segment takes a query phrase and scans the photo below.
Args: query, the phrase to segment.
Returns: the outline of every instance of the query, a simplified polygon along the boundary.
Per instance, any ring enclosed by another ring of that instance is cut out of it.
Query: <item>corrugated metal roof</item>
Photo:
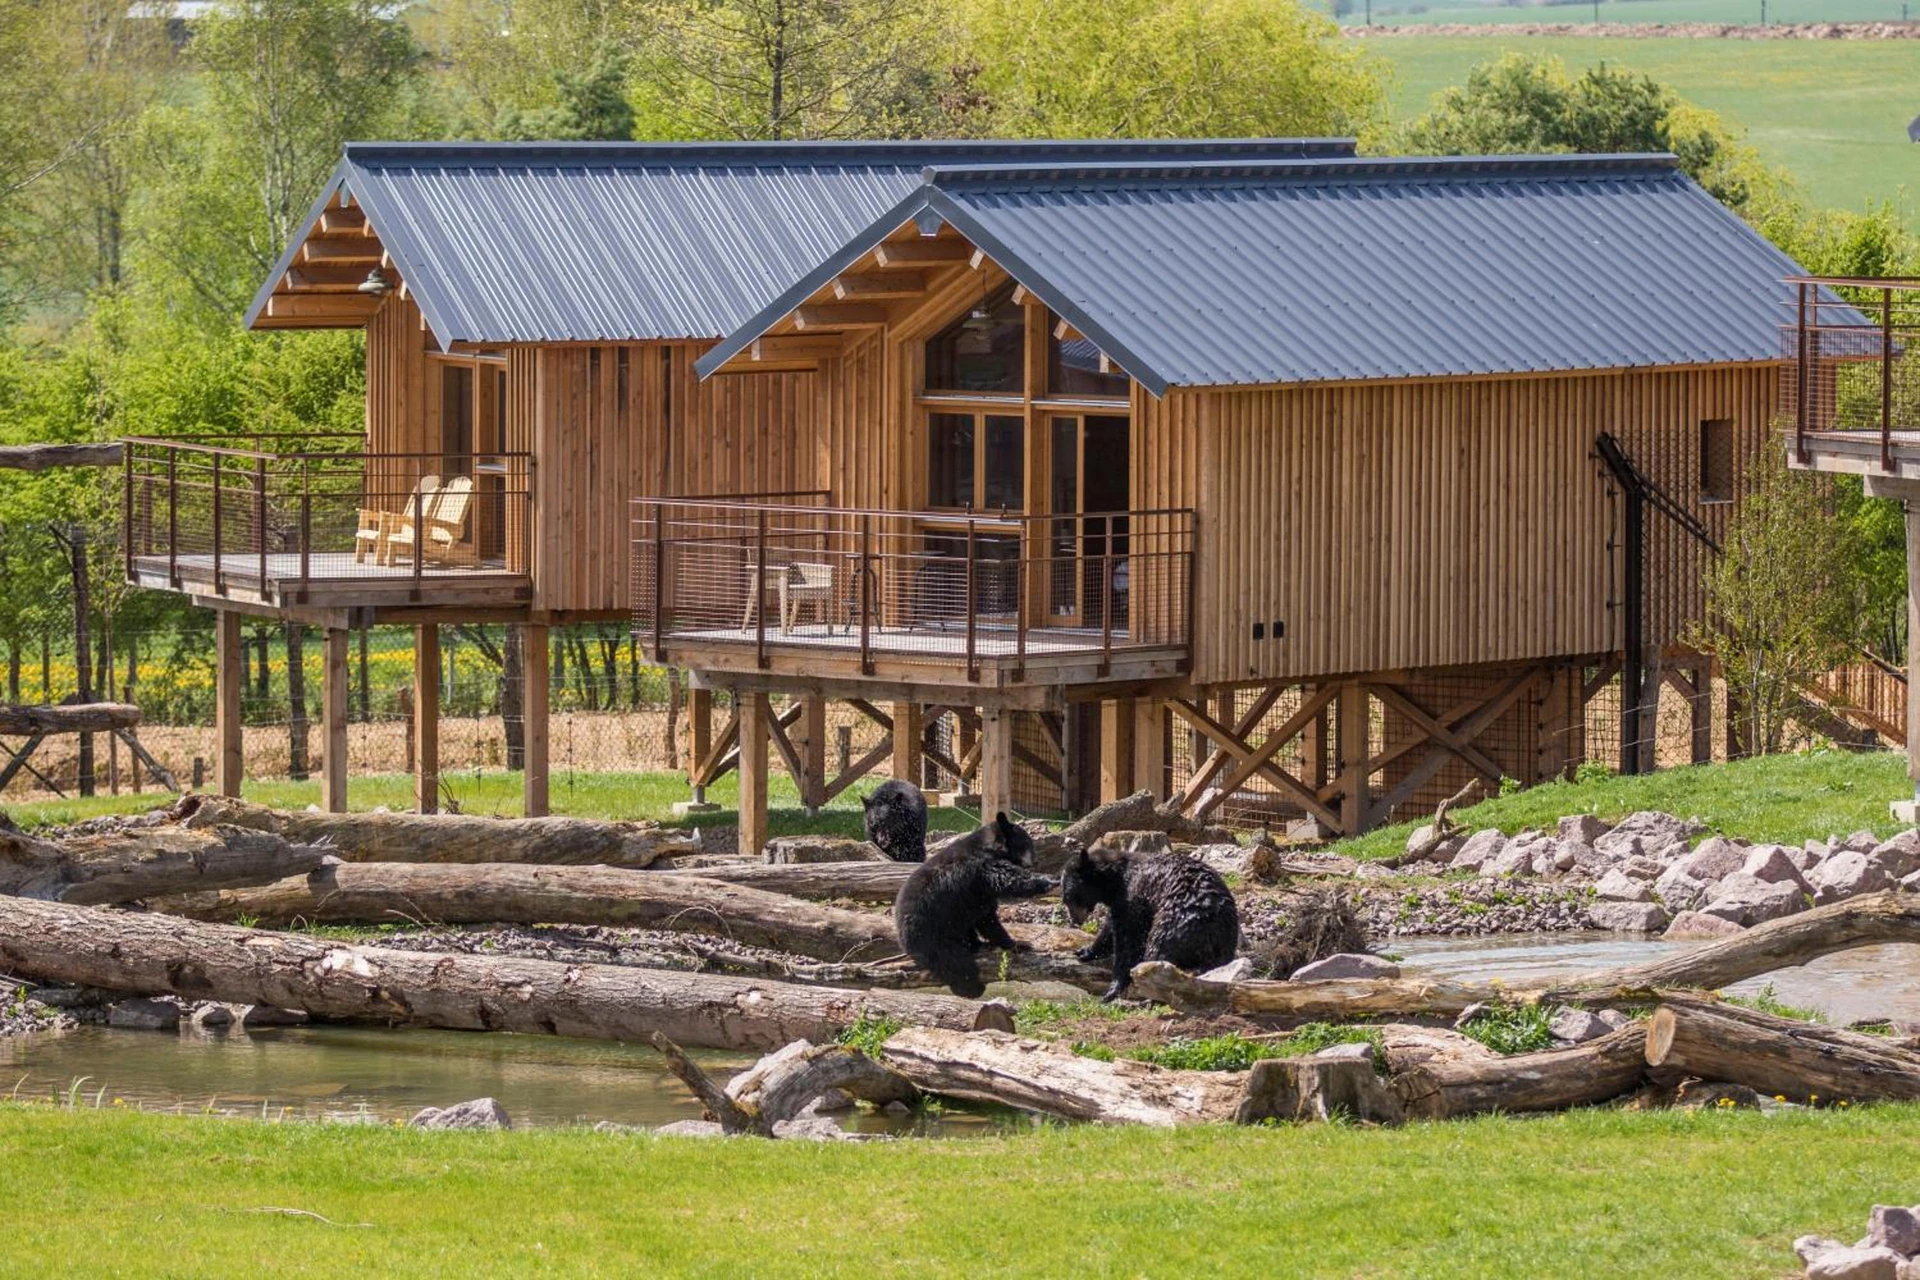
[[[1007,161],[1034,165],[1131,158],[1351,156],[1354,144],[1345,138],[1184,141],[820,143],[756,144],[351,144],[313,215],[341,188],[362,205],[441,344],[711,338],[726,334],[882,211],[919,187],[926,165]],[[297,251],[298,239],[259,293],[246,319],[251,325]]]
[[[937,213],[1156,393],[1174,386],[1476,375],[1762,361],[1778,358],[1796,264],[1689,180],[1670,156],[1353,159],[934,167],[919,191],[886,213],[701,361],[703,372],[717,367],[843,267],[916,214]]]

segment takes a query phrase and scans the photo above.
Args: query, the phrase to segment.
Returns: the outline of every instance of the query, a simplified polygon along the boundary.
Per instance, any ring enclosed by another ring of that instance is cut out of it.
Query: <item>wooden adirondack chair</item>
[[[407,499],[403,511],[398,513],[366,508],[359,509],[354,554],[355,563],[364,563],[370,555],[375,564],[388,564],[388,540],[399,529],[412,527],[426,504],[432,501],[441,485],[440,476],[430,474],[423,476]]]
[[[425,519],[418,525],[411,525],[390,535],[386,543],[389,565],[402,557],[410,559],[417,553],[422,556],[422,563],[474,565],[478,562],[477,552],[466,533],[474,483],[471,477],[459,476],[448,481],[425,506]]]

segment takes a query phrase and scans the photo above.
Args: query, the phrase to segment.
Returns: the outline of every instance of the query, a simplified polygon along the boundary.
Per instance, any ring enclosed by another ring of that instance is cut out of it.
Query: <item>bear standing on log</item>
[[[1081,851],[1067,863],[1061,882],[1063,900],[1073,924],[1082,924],[1097,906],[1106,905],[1108,916],[1091,944],[1076,954],[1083,962],[1112,957],[1113,980],[1101,1000],[1108,1003],[1125,993],[1134,967],[1146,960],[1165,961],[1190,972],[1203,972],[1233,960],[1240,937],[1236,903],[1225,881],[1205,863],[1180,853],[1144,854]]]
[[[991,822],[944,846],[913,870],[893,906],[895,925],[903,949],[917,963],[961,997],[978,998],[984,991],[974,952],[983,945],[1009,950],[1023,949],[1007,933],[996,912],[1000,898],[1032,897],[1049,891],[1054,883],[1047,877],[1028,874],[1023,870],[1031,864],[1033,843],[1028,833],[999,812]]]

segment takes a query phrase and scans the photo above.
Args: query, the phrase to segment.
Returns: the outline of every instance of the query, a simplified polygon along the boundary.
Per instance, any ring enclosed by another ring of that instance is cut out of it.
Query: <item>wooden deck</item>
[[[1803,462],[1797,455],[1791,431],[1786,438],[1790,465],[1795,469],[1920,480],[1920,429],[1896,429],[1889,433],[1884,455],[1881,434],[1878,430],[1807,431],[1804,438],[1808,459]],[[1891,470],[1886,464],[1890,455]]]
[[[526,604],[532,592],[527,575],[507,572],[498,562],[471,567],[424,565],[416,576],[412,564],[382,566],[371,561],[357,562],[352,553],[314,553],[304,558],[296,553],[270,553],[263,558],[253,553],[214,555],[136,556],[131,563],[131,580],[142,586],[271,607],[339,608],[426,605],[474,607],[509,607]]]

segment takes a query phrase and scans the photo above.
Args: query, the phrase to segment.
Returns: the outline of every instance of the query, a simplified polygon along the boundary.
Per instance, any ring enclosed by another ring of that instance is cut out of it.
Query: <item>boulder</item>
[[[1644,850],[1660,848],[1678,841],[1685,841],[1703,830],[1700,824],[1658,811],[1641,811],[1629,815],[1607,833],[1596,838],[1593,843],[1600,852],[1611,854],[1624,849],[1629,839],[1638,839]]]
[[[1192,855],[1220,875],[1245,875],[1251,855],[1250,851],[1235,844],[1210,843],[1196,847]]]
[[[107,1006],[107,1018],[109,1027],[139,1030],[177,1030],[181,1020],[181,1008],[177,1004],[155,999],[136,998],[116,1001]]]
[[[1564,841],[1591,846],[1611,829],[1607,823],[1591,814],[1564,815],[1559,821],[1556,834]]]
[[[1908,1258],[1920,1254],[1920,1214],[1910,1207],[1902,1206],[1874,1205],[1870,1213],[1868,1239],[1870,1246],[1887,1248]]]
[[[1698,847],[1674,861],[1671,869],[1679,869],[1696,880],[1712,883],[1741,870],[1747,859],[1748,849],[1722,836],[1713,836],[1703,841]]]
[[[725,1136],[724,1131],[718,1122],[705,1120],[690,1119],[670,1123],[657,1127],[652,1132],[659,1136],[682,1137],[717,1138]]]
[[[1698,909],[1700,913],[1718,917],[1746,927],[1798,913],[1807,908],[1806,894],[1795,884],[1771,884],[1744,873],[1735,873],[1724,878],[1715,888],[1712,900]]]
[[[1805,1275],[1808,1280],[1899,1280],[1900,1268],[1906,1259],[1889,1249],[1873,1247],[1865,1248],[1843,1245],[1836,1242],[1820,1242],[1834,1246],[1830,1248],[1816,1248],[1801,1255],[1806,1263]],[[1796,1241],[1796,1252],[1801,1252],[1801,1241]]]
[[[1202,981],[1233,982],[1246,980],[1254,977],[1256,973],[1256,964],[1250,957],[1240,956],[1229,962],[1198,975]]]
[[[1902,889],[1911,892],[1920,892],[1920,871],[1916,871],[1902,879],[1900,883]]]
[[[1303,981],[1360,978],[1396,978],[1400,976],[1399,966],[1381,957],[1363,953],[1338,953],[1313,962],[1294,971],[1290,980]]]
[[[1818,853],[1806,847],[1794,848],[1784,846],[1789,859],[1803,874],[1817,864],[1825,856],[1823,851]]]
[[[1848,849],[1834,853],[1807,873],[1806,880],[1813,887],[1815,904],[1821,905],[1844,900],[1860,894],[1892,888],[1897,881],[1871,853]]]
[[[1604,1008],[1597,1011],[1596,1015],[1609,1030],[1621,1030],[1631,1025],[1633,1020],[1630,1015],[1620,1009]]]
[[[1677,913],[1662,936],[1672,939],[1714,939],[1736,935],[1744,931],[1744,927],[1735,921],[1696,911],[1687,910]]]
[[[1621,860],[1617,865],[1616,869],[1623,874],[1632,878],[1650,882],[1658,879],[1666,870],[1666,864],[1659,860],[1642,855],[1637,855]]]
[[[764,863],[780,865],[827,863],[887,861],[885,855],[871,843],[824,836],[795,836],[778,838],[767,842],[763,852]]]
[[[1618,932],[1643,933],[1657,932],[1667,927],[1669,913],[1659,904],[1648,902],[1595,902],[1586,910],[1590,927]]]
[[[1531,843],[1523,843],[1516,839],[1510,842],[1498,853],[1487,859],[1479,868],[1481,876],[1531,876],[1533,872],[1533,849]]]
[[[1449,865],[1452,869],[1479,871],[1487,860],[1504,850],[1508,842],[1507,837],[1497,829],[1489,828],[1475,833],[1467,838]]]
[[[1675,864],[1664,872],[1654,883],[1654,891],[1658,899],[1672,911],[1689,911],[1703,904],[1710,895],[1711,884],[1689,874],[1681,864]]]
[[[1876,846],[1872,854],[1894,878],[1903,878],[1920,870],[1920,830],[1909,829]]]
[[[1609,1033],[1613,1029],[1598,1014],[1582,1009],[1567,1007],[1559,1010],[1552,1016],[1549,1026],[1552,1035],[1557,1039],[1572,1044],[1579,1044]]]
[[[1172,847],[1168,833],[1161,831],[1135,831],[1111,831],[1099,837],[1092,846],[1095,851],[1157,854],[1171,852]]]
[[[1872,831],[1863,829],[1835,842],[1837,850],[1848,850],[1864,853],[1870,853],[1882,843],[1877,835]]]
[[[1759,845],[1750,850],[1740,872],[1768,883],[1790,883],[1805,892],[1812,892],[1811,887],[1784,847],[1776,845]]]
[[[305,1011],[280,1008],[268,1005],[240,1006],[239,1021],[243,1027],[249,1029],[305,1025],[310,1019]]]
[[[1594,886],[1596,897],[1603,901],[1628,902],[1652,902],[1654,894],[1652,889],[1644,880],[1631,878],[1618,868],[1607,872]]]
[[[462,1129],[503,1130],[512,1128],[510,1119],[504,1108],[494,1098],[486,1097],[460,1103],[444,1108],[425,1108],[415,1114],[409,1122],[411,1127],[423,1129]]]
[[[1590,879],[1597,879],[1613,868],[1618,860],[1613,857],[1601,854],[1590,845],[1562,839],[1559,843],[1574,854],[1574,869],[1577,873]]]
[[[234,1012],[230,1006],[217,1003],[204,1003],[195,1007],[188,1019],[189,1025],[195,1029],[206,1030],[226,1029],[235,1022]]]

